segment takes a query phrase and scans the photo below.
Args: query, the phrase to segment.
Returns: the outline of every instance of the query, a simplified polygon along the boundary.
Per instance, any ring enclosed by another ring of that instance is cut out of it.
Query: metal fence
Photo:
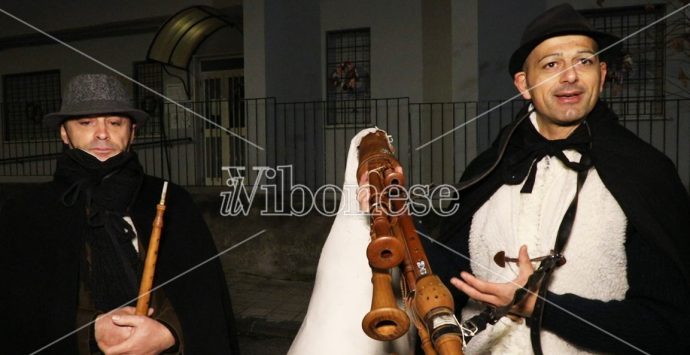
[[[292,184],[302,184],[314,189],[327,184],[342,185],[350,139],[362,129],[376,126],[392,134],[400,161],[405,168],[409,184],[431,184],[454,183],[459,179],[467,164],[480,152],[489,146],[501,128],[512,120],[524,103],[520,101],[498,102],[412,103],[406,98],[358,100],[347,103],[322,101],[281,103],[272,98],[245,99],[240,106],[234,107],[231,101],[184,102],[181,106],[165,104],[160,116],[138,131],[135,149],[147,172],[187,186],[221,186],[227,183],[228,173],[222,167],[233,166],[244,168],[245,184],[252,184],[257,177],[256,166],[291,166]],[[623,125],[666,154],[677,166],[681,177],[687,186],[690,179],[690,122],[685,118],[690,112],[690,100],[640,100],[610,101],[610,106],[619,114]],[[55,167],[55,158],[63,150],[56,131],[54,139],[46,139],[44,129],[37,123],[35,136],[23,124],[25,135],[18,138],[8,133],[7,121],[3,119],[0,124],[3,139],[0,148],[0,181],[9,182],[25,181],[28,176],[48,180]]]

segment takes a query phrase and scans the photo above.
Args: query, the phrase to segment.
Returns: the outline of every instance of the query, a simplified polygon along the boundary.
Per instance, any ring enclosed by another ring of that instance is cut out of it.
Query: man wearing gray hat
[[[526,27],[521,43],[510,59],[509,71],[515,85],[527,103],[514,122],[503,129],[494,145],[469,165],[460,182],[460,211],[443,222],[440,240],[463,256],[469,255],[472,262],[432,243],[426,246],[433,269],[452,286],[458,312],[468,332],[466,353],[556,354],[573,353],[689,353],[690,339],[687,323],[690,318],[690,203],[671,160],[618,124],[616,116],[599,97],[605,81],[607,66],[600,56],[616,50],[616,37],[593,30],[586,19],[569,5],[559,5],[542,13]]]
[[[0,296],[0,312],[5,326],[0,335],[0,352],[9,354],[34,352],[62,354],[147,354],[170,353],[201,354],[238,354],[231,303],[225,280],[209,230],[187,192],[175,184],[169,186],[149,316],[135,315],[133,305],[138,293],[143,264],[163,181],[145,174],[131,147],[136,129],[145,123],[149,115],[133,107],[122,83],[114,77],[102,74],[87,74],[74,77],[68,85],[60,111],[45,116],[43,123],[58,130],[66,151],[58,159],[53,181],[8,198],[0,208],[0,283],[4,286]]]

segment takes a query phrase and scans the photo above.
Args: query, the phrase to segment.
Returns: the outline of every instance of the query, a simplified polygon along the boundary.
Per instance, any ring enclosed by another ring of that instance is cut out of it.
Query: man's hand
[[[368,177],[368,173],[365,172],[360,178],[358,182],[359,187],[357,193],[357,197],[359,204],[361,212],[369,213],[369,198],[370,194],[368,181],[369,181]]]
[[[357,193],[357,199],[359,203],[360,209],[362,212],[369,213],[369,199],[370,195],[369,182],[369,178],[368,173],[364,173],[359,179],[358,183],[359,187]],[[395,171],[403,175],[403,170],[402,166],[395,167]]]
[[[473,299],[496,307],[504,306],[512,302],[516,290],[525,285],[529,276],[534,272],[534,268],[530,262],[527,248],[524,244],[520,249],[518,261],[519,271],[517,278],[511,282],[503,283],[494,283],[481,280],[466,272],[461,272],[461,279],[453,277],[450,282],[457,288]],[[528,317],[532,314],[537,297],[535,293],[530,292],[521,302],[511,308],[511,314],[523,317]],[[514,321],[520,318],[511,317]]]
[[[174,345],[175,341],[174,337],[168,328],[159,322],[146,316],[140,316],[134,315],[136,309],[132,307],[125,307],[97,318],[95,326],[95,337],[99,347],[105,354],[158,354]],[[149,316],[154,310],[149,309]]]
[[[98,346],[102,349],[111,347],[124,341],[131,335],[132,329],[129,327],[121,327],[114,324],[111,317],[118,315],[132,315],[136,312],[134,307],[123,307],[125,308],[116,309],[103,315],[99,315],[96,319],[94,327],[95,331],[94,335]]]

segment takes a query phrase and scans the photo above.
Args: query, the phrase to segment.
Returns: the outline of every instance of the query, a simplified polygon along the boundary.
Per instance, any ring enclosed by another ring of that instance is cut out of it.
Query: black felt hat
[[[526,59],[533,49],[545,40],[553,37],[565,35],[585,35],[595,40],[601,50],[619,41],[618,37],[602,32],[593,29],[589,21],[572,7],[570,4],[563,4],[554,7],[546,11],[533,20],[526,28],[521,39],[520,46],[511,56],[509,64],[509,72],[512,78],[517,72],[522,71],[522,67]],[[622,45],[618,44],[612,48],[607,49],[607,53],[602,54],[613,54],[619,52]]]
[[[61,123],[70,118],[83,117],[105,114],[123,115],[129,117],[133,123],[139,126],[143,125],[149,116],[146,112],[135,108],[132,104],[130,95],[126,91],[122,83],[113,76],[105,74],[82,74],[74,77],[68,84],[62,103],[60,111],[44,115],[43,124],[48,127],[55,128],[59,127]]]

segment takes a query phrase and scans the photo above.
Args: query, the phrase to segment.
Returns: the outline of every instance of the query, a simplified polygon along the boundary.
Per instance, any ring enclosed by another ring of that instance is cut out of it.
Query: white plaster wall
[[[79,0],[59,2],[44,0],[23,1],[13,0],[4,0],[0,8],[41,30],[48,32],[65,29],[81,28],[105,23],[157,17],[171,16],[184,8],[195,5],[206,5],[221,8],[241,4],[241,0],[171,0],[164,2],[149,0],[97,1]],[[61,69],[61,77],[64,82],[78,72],[104,72],[109,70],[82,55],[59,44],[40,45],[42,46],[14,48],[0,51],[0,74],[17,73],[53,69]],[[147,50],[156,32],[142,34],[74,41],[67,43],[111,67],[132,76],[132,62],[145,60]],[[242,36],[235,30],[221,29],[209,39],[210,45],[204,43],[199,49],[200,54],[236,53],[242,51]],[[38,33],[37,31],[4,14],[0,14],[0,37],[10,37],[14,35]]]
[[[79,51],[78,52],[59,44],[54,44],[32,47],[21,47],[0,51],[0,74],[7,74],[56,69],[60,69],[63,86],[69,78],[79,73],[90,72],[110,72],[107,68],[87,57],[88,56],[129,76],[132,75],[134,61],[140,61],[145,59],[148,47],[155,33],[148,34],[78,41],[69,44]]]
[[[267,94],[277,98],[279,102],[290,102],[315,100],[320,98],[320,58],[322,51],[320,46],[319,5],[318,0],[284,1],[275,1],[269,1],[270,6],[265,7],[266,24],[265,29]]]
[[[264,0],[256,0],[254,1],[248,1],[243,4],[243,14],[244,50],[245,66],[244,70],[245,76],[245,97],[252,98],[266,97],[266,68],[265,19],[264,12],[265,4]]]
[[[422,49],[422,9],[420,0],[385,0],[373,1],[363,0],[341,1],[335,0],[321,0],[321,34],[322,48],[325,48],[325,32],[329,31],[362,28],[370,28],[371,40],[371,98],[409,97],[412,102],[420,102],[423,96],[422,74],[423,70]],[[325,49],[322,52],[322,68],[325,68]],[[325,70],[323,76],[323,95],[325,98]]]
[[[478,99],[479,58],[478,51],[479,46],[478,25],[478,0],[457,0],[452,2],[451,8],[452,18],[452,101],[474,101]]]
[[[43,30],[50,31],[68,28],[82,27],[110,22],[115,22],[148,17],[169,16],[186,7],[197,5],[206,5],[220,8],[243,4],[241,0],[168,0],[164,1],[150,0],[129,0],[107,1],[79,0],[62,1],[40,0],[2,0],[0,8],[22,19]],[[0,13],[0,24],[2,24],[2,36],[10,36],[18,34],[33,33],[33,30]]]
[[[422,43],[424,68],[423,69],[423,101],[428,102],[452,102],[453,90],[453,73],[452,66],[453,62],[452,49],[453,42],[452,19],[452,0],[439,0],[435,1],[422,1],[423,38]]]

